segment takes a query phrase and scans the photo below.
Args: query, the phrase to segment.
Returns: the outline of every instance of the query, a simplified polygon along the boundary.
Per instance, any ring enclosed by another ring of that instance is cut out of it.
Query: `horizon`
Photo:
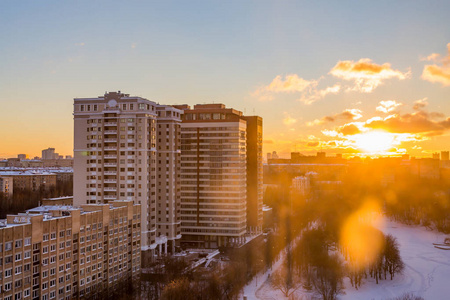
[[[20,153],[27,153],[30,157],[39,156],[42,149],[52,147],[64,155],[73,155],[73,99],[79,97],[98,97],[104,91],[118,90],[164,104],[223,103],[248,115],[261,115],[264,125],[264,153],[277,151],[281,157],[295,151],[310,155],[322,150],[329,155],[359,156],[401,155],[405,153],[418,157],[430,157],[432,153],[449,150],[450,104],[447,100],[450,89],[450,28],[447,13],[450,3],[438,0],[432,4],[418,2],[375,3],[293,2],[240,3],[236,2],[217,4],[199,2],[181,3],[122,3],[114,1],[79,4],[24,1],[20,3],[1,3],[0,31],[4,37],[0,43],[0,52],[4,58],[0,72],[0,80],[3,93],[0,125],[3,129],[0,157],[14,157]]]

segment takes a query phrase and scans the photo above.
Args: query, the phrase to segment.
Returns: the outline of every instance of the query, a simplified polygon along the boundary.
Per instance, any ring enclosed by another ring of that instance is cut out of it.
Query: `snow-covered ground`
[[[345,294],[339,295],[339,299],[365,299],[372,300],[385,299],[399,296],[406,292],[411,292],[415,294],[431,300],[450,299],[450,251],[436,249],[432,243],[442,243],[446,235],[417,226],[410,226],[404,225],[394,222],[387,222],[380,228],[385,234],[389,233],[396,237],[399,243],[401,255],[405,265],[404,275],[396,275],[393,280],[381,280],[378,285],[368,275],[368,279],[363,279],[363,285],[357,290],[351,286],[349,279],[345,277]],[[256,296],[248,297],[248,299],[286,299],[281,292],[273,289],[267,280],[261,287],[255,291]],[[295,293],[296,299],[309,299],[313,295],[300,290]]]

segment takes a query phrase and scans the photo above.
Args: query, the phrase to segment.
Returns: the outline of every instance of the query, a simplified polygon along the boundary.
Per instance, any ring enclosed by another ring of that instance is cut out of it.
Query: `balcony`
[[[104,195],[104,199],[109,200],[114,200],[118,197],[115,195]]]
[[[104,183],[116,183],[117,181],[117,179],[104,179]]]
[[[104,155],[104,158],[107,159],[117,159],[117,155]]]
[[[104,139],[104,142],[107,143],[113,142],[116,143],[117,142],[117,138],[107,138],[109,139]]]
[[[117,167],[117,162],[111,162],[107,163],[104,163],[104,166],[107,167]]]
[[[104,175],[116,175],[117,173],[117,171],[104,171]]]
[[[107,126],[117,126],[117,122],[105,122],[104,125]]]
[[[117,130],[107,130],[103,132],[106,134],[117,134]]]
[[[117,187],[104,187],[104,191],[110,191],[115,192],[117,189]]]

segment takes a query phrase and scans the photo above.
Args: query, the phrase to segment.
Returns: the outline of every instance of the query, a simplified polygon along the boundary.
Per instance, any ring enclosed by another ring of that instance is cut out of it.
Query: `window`
[[[24,289],[24,295],[23,293],[24,297],[26,297],[30,296],[30,289],[26,289],[25,291]]]
[[[42,249],[42,252],[45,253],[43,254],[48,253],[48,246],[44,246]]]
[[[48,288],[48,283],[46,282],[45,281],[42,285],[42,290],[44,290]]]
[[[16,253],[15,256],[15,261],[18,261],[22,259],[22,253]]]
[[[56,256],[52,256],[50,259],[50,263],[55,263],[56,261]]]
[[[22,266],[17,266],[15,269],[15,275],[23,273],[22,272]]]
[[[4,291],[7,291],[11,290],[12,286],[12,284],[10,283],[5,283],[4,286]]]
[[[54,244],[50,246],[51,253],[52,252],[56,251],[56,245]]]
[[[24,243],[25,246],[27,246],[31,245],[31,238],[25,238]]]
[[[5,278],[7,278],[11,276],[12,274],[12,269],[8,269],[6,270],[5,271]]]
[[[12,242],[6,242],[5,245],[5,251],[9,251],[12,250]]]
[[[56,239],[56,233],[51,233],[50,239],[51,238],[52,240]]]

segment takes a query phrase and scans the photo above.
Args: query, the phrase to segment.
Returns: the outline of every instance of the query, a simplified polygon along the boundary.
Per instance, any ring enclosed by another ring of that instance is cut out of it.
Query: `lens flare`
[[[367,201],[364,205],[349,217],[346,221],[341,231],[340,241],[343,248],[348,255],[352,266],[357,269],[361,269],[367,267],[375,261],[383,248],[384,244],[384,240],[382,232],[374,228],[382,225],[378,223],[382,221],[379,205],[374,201]]]

